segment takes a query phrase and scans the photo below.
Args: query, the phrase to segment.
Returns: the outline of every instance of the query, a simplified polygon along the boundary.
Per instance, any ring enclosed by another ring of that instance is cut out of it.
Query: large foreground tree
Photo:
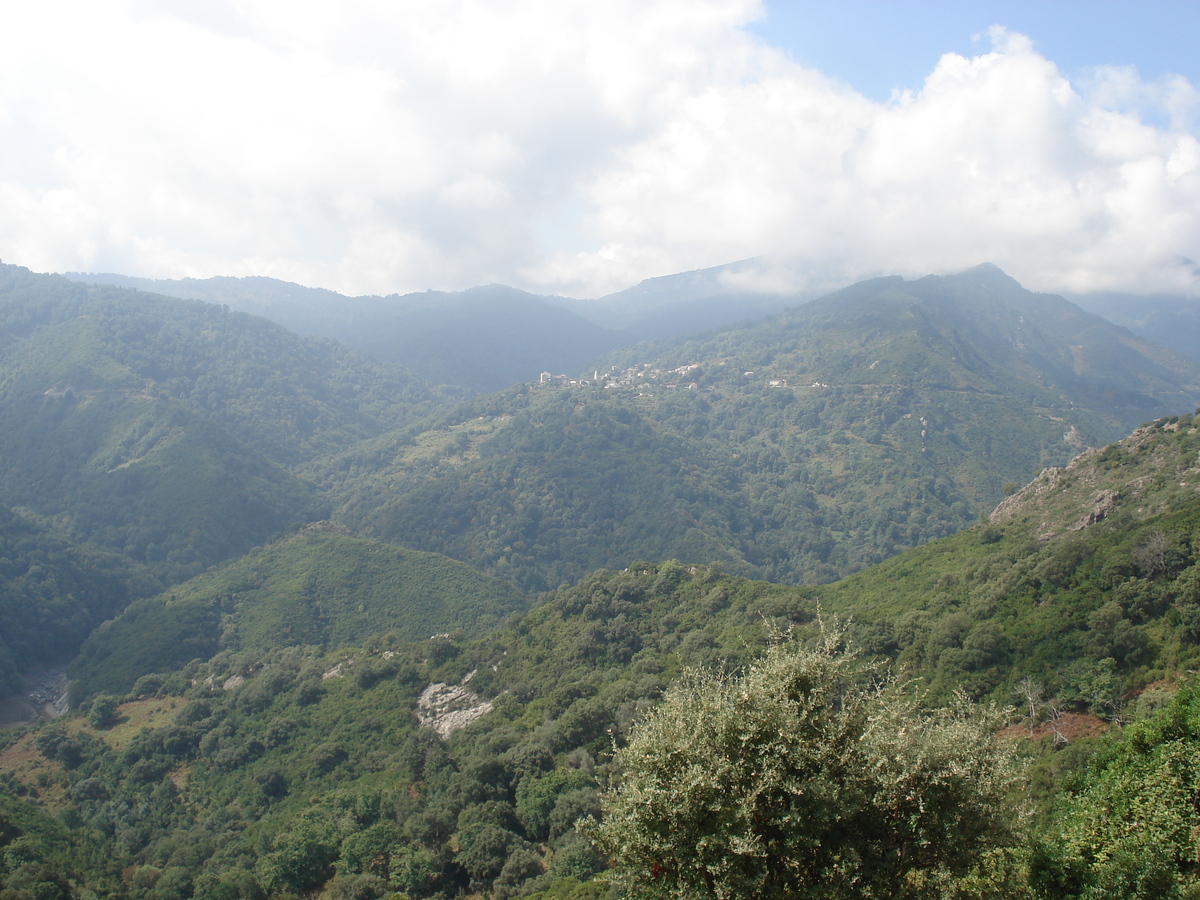
[[[1011,812],[1004,803],[1015,774],[1009,750],[993,738],[999,716],[963,703],[948,711],[920,712],[910,692],[857,661],[840,647],[841,634],[827,632],[817,647],[807,650],[790,641],[778,643],[762,661],[738,678],[699,672],[685,679],[635,731],[629,744],[617,753],[623,780],[604,797],[604,818],[590,830],[628,895],[643,898],[926,898],[970,894],[963,877],[979,878],[979,861],[1010,841]]]

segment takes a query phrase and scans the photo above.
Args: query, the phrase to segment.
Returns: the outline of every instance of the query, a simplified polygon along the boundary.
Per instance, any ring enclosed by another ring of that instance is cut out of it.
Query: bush
[[[999,716],[975,714],[964,702],[956,709],[921,715],[897,683],[876,679],[839,648],[841,633],[826,633],[816,650],[780,642],[742,678],[693,673],[639,726],[617,759],[625,774],[619,787],[603,796],[606,818],[585,828],[615,867],[615,878],[629,894],[647,898],[714,897],[764,898],[937,897],[957,877],[967,873],[985,850],[1007,840],[1004,798],[1015,777],[1009,751],[992,740]]]
[[[107,694],[100,694],[91,700],[87,718],[89,723],[98,729],[105,730],[116,724],[118,720],[118,698]]]

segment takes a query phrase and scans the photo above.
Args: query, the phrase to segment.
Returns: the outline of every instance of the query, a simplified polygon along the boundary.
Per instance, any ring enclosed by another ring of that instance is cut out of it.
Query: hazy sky
[[[833,286],[873,274],[947,272],[991,260],[1034,289],[1200,290],[1200,77],[1194,45],[1200,22],[1197,3],[757,2],[750,0],[419,0],[81,0],[0,6],[0,258],[41,271],[108,271],[159,277],[262,274],[353,293],[460,288],[497,281],[541,292],[593,297],[653,276],[763,255],[797,283]]]

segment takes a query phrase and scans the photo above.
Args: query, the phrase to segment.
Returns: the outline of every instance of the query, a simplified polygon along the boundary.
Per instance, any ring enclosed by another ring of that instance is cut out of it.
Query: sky
[[[1106,290],[1200,294],[1200,57],[1186,42],[1200,34],[1200,4],[1169,2],[768,2],[728,0],[56,0],[33,4],[2,0],[0,39],[0,259],[39,271],[109,272],[162,278],[265,275],[351,294],[460,289],[501,282],[539,293],[594,298],[652,277],[755,257],[762,263],[738,275],[760,289],[815,291],[878,275],[945,273],[992,261],[1032,289],[1059,292]]]

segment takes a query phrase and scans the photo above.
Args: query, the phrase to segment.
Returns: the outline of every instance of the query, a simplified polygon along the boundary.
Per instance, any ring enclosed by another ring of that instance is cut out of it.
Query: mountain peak
[[[948,280],[961,281],[968,281],[984,285],[991,288],[1017,289],[1023,292],[1027,292],[1026,288],[996,265],[989,262],[985,262],[951,276],[946,276]]]

